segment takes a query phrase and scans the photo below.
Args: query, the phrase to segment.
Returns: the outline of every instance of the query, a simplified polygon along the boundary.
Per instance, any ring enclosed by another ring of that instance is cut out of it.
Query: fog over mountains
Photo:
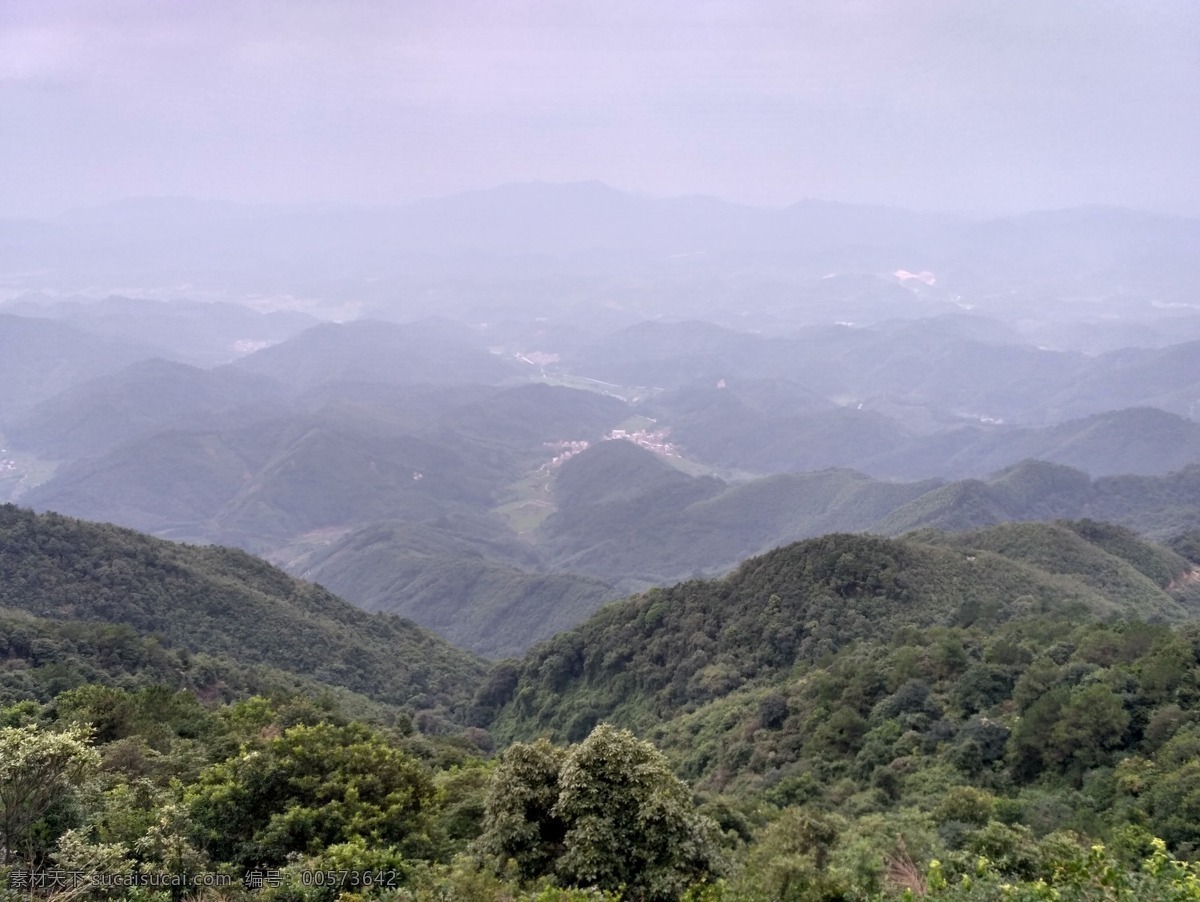
[[[1200,524],[1200,221],[1097,206],[976,220],[815,201],[769,210],[700,197],[652,199],[596,184],[528,183],[388,208],[250,206],[165,199],[119,202],[45,221],[0,222],[0,499],[194,542],[231,544],[260,555],[369,609],[399,612],[484,655],[516,654],[622,594],[696,575],[716,575],[773,546],[838,530],[898,535],[919,527],[976,528],[1013,519],[1104,518],[1163,541]]]
[[[969,309],[997,318],[1027,335],[1037,325],[1058,337],[1044,345],[1087,348],[1111,318],[1134,319],[1138,345],[1182,337],[1165,326],[1191,310],[1188,286],[1200,272],[1194,250],[1200,238],[1200,221],[1105,207],[1087,207],[998,219],[977,220],[809,200],[779,209],[747,207],[705,197],[650,199],[594,183],[558,185],[527,183],[393,207],[314,206],[276,207],[148,198],[84,210],[49,221],[0,221],[3,287],[10,298],[22,290],[156,289],[177,295],[247,297],[266,303],[351,304],[359,315],[410,320],[433,312],[500,321],[505,311],[566,311],[596,301],[637,313],[621,318],[626,326],[658,316],[694,317],[764,332],[841,319],[863,324],[894,314],[908,317]],[[874,274],[912,273],[880,284]],[[1067,323],[1082,330],[1072,341],[1064,334]],[[649,294],[644,278],[663,283]]]
[[[509,900],[513,902],[903,902],[1200,899],[1200,4],[919,0],[480,2],[13,0],[0,16],[0,881],[59,902],[254,900]]]

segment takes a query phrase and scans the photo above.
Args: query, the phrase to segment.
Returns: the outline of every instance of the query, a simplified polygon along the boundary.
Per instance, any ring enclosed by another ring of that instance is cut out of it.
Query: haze
[[[1200,0],[558,0],[0,0],[0,858],[14,888],[76,887],[45,899],[104,902],[135,883],[142,901],[325,899],[344,886],[358,899],[947,900],[1200,897]]]
[[[1200,188],[1197,170],[1199,7],[1193,3],[1001,2],[632,3],[17,2],[1,5],[0,501],[257,554],[368,609],[398,612],[481,654],[508,656],[581,621],[606,600],[692,576],[722,574],[750,555],[822,533],[963,529],[1010,521],[1091,517],[1167,542],[1200,525]]]
[[[757,205],[785,205],[807,197],[929,210],[1002,214],[1099,202],[1194,216],[1200,208],[1200,6],[1189,0],[1153,3],[1013,0],[884,2],[614,2],[579,4],[532,2],[205,2],[8,0],[0,5],[0,215],[38,218],[126,197],[169,195],[257,203],[338,202],[389,204],[518,181],[598,181],[656,197],[700,193]]]

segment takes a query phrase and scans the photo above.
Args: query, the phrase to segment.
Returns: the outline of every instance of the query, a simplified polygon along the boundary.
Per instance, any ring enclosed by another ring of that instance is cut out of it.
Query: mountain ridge
[[[223,547],[181,545],[125,529],[0,504],[0,608],[65,622],[87,622],[129,626],[141,634],[157,636],[164,645],[230,658],[245,664],[260,664],[344,688],[388,704],[450,717],[469,699],[468,682],[482,678],[485,668],[481,661],[401,618],[367,614],[317,586],[303,583],[247,553]]]

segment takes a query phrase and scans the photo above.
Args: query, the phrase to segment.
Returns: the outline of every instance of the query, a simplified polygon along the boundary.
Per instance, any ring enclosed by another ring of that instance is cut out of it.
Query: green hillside
[[[269,555],[295,573],[325,581],[355,604],[404,614],[470,648],[490,654],[511,654],[581,620],[606,598],[689,577],[718,575],[747,557],[790,542],[831,532],[863,531],[898,536],[916,529],[973,530],[1001,522],[1087,518],[1118,523],[1160,540],[1200,526],[1200,464],[1163,476],[1119,476],[1095,478],[1061,465],[1027,460],[983,480],[891,482],[840,469],[773,476],[729,484],[715,477],[689,475],[648,450],[625,441],[594,441],[613,415],[627,410],[620,402],[542,385],[509,389],[421,394],[405,404],[385,396],[359,401],[330,394],[320,412],[222,430],[159,432],[92,459],[64,465],[53,480],[28,492],[22,503],[118,523],[175,539],[222,542]],[[502,497],[534,498],[529,489],[512,493],[530,471],[537,473],[538,526],[526,535],[497,531],[480,549],[468,524],[486,522]],[[473,424],[490,405],[525,413],[506,441],[488,439]],[[385,537],[364,542],[374,526],[403,520],[443,545],[434,552]],[[558,452],[543,445],[547,434],[591,438],[593,445],[553,470],[536,470]],[[329,543],[321,560],[298,563],[292,546]]]
[[[1194,534],[1177,542],[1178,552],[1145,542],[1124,528],[1087,521],[1009,524],[956,535],[928,530],[901,540],[835,534],[785,547],[749,561],[722,581],[694,581],[608,605],[585,624],[534,649],[522,662],[499,664],[477,696],[474,717],[513,744],[496,779],[528,787],[560,752],[533,736],[591,744],[605,721],[631,727],[662,750],[720,826],[735,864],[711,899],[913,899],[915,891],[934,899],[1079,898],[1168,899],[1184,885],[1194,886],[1200,805],[1195,794],[1200,635],[1193,613],[1199,542]]]
[[[312,316],[296,311],[260,312],[242,304],[212,300],[195,301],[178,298],[167,300],[110,296],[101,300],[52,300],[45,298],[15,302],[11,307],[13,313],[53,320],[97,336],[124,341],[134,341],[169,352],[173,358],[199,366],[221,365],[245,352],[245,347],[260,347],[284,340],[318,323]]]
[[[506,446],[522,451],[542,449],[543,443],[577,439],[593,440],[621,423],[630,413],[629,405],[615,398],[591,392],[543,384],[529,384],[493,391],[484,399],[457,405],[441,411],[436,420],[439,427],[494,444]]]
[[[667,466],[662,459],[627,442],[606,442],[572,458],[562,467],[554,486],[558,511],[542,522],[537,534],[538,544],[554,567],[592,574],[629,590],[691,576],[719,574],[746,557],[792,541],[833,532],[860,531],[897,536],[924,527],[958,532],[1011,521],[1049,521],[1065,518],[1085,518],[1114,522],[1161,540],[1200,525],[1200,465],[1160,477],[1105,477],[1094,479],[1067,466],[1027,460],[983,480],[903,482],[880,481],[847,469],[771,476],[728,485],[709,477],[690,477]]]
[[[905,897],[896,862],[939,860],[950,883],[939,899],[1006,899],[1023,880],[1062,885],[1083,878],[1084,868],[1052,863],[1105,851],[1122,864],[1109,865],[1106,878],[1147,865],[1154,835],[1193,863],[1198,838],[1195,787],[1197,742],[1195,681],[1200,672],[1200,632],[1194,624],[1177,629],[1135,621],[1108,623],[1044,615],[1018,618],[999,625],[901,630],[886,640],[854,643],[815,663],[803,662],[769,683],[749,684],[645,730],[695,786],[729,801],[728,821],[753,830],[745,868],[735,879],[760,889],[751,899],[779,898],[777,886],[802,874],[824,879],[857,896]],[[784,844],[806,827],[822,827],[818,861],[803,843]],[[755,812],[765,812],[774,826],[754,831]],[[1103,898],[1099,872],[1092,891],[1067,898]],[[934,871],[923,866],[907,871],[925,877]],[[1173,898],[1150,891],[1144,898]]]
[[[221,547],[195,547],[171,543],[108,525],[86,523],[52,514],[38,515],[9,505],[0,507],[0,608],[58,621],[123,625],[158,640],[167,648],[222,657],[243,665],[261,665],[333,686],[339,686],[381,702],[451,716],[463,706],[484,671],[483,663],[403,619],[363,612],[316,586],[306,584],[243,552]]]
[[[856,641],[885,641],[899,629],[999,624],[1017,615],[1041,612],[1182,621],[1189,610],[1167,590],[1173,580],[1192,569],[1188,561],[1168,551],[1152,549],[1127,534],[1119,538],[1084,527],[1034,525],[1007,525],[958,539],[928,536],[896,540],[863,535],[830,535],[780,548],[746,562],[724,579],[691,581],[607,605],[586,623],[535,648],[525,659],[495,724],[502,736],[528,736],[547,731],[558,737],[577,738],[607,718],[642,730],[754,681],[772,681],[800,662],[813,663]]]
[[[934,480],[911,483],[878,481],[853,470],[828,469],[814,472],[776,475],[732,485],[719,495],[691,506],[687,515],[726,531],[732,536],[743,536],[741,556],[792,540],[832,532],[868,530],[898,506],[923,495],[939,484]]]
[[[725,484],[711,477],[691,477],[675,469],[653,454],[626,441],[601,442],[562,464],[553,488],[558,510],[541,522],[536,536],[549,561],[559,568],[594,575],[602,579],[652,583],[719,559],[697,544],[713,535],[702,523],[698,529],[687,529],[679,515],[690,505],[717,495]]]
[[[1063,466],[1034,461],[1026,461],[984,480],[968,479],[939,486],[886,514],[874,526],[884,534],[899,534],[915,528],[930,526],[951,531],[976,528],[1002,522],[1077,516],[1083,512],[1091,492],[1091,482],[1086,474]]]
[[[1160,541],[1200,525],[1200,464],[1161,476],[1109,476],[1090,479],[1083,473],[1064,466],[1037,461],[1025,461],[984,480],[965,480],[940,486],[899,507],[873,525],[874,530],[889,535],[927,526],[948,530],[970,529],[1006,521],[1086,517],[1120,524]]]
[[[417,621],[461,647],[493,657],[520,654],[531,645],[580,622],[617,593],[612,586],[597,579],[572,574],[544,571],[534,549],[486,520],[456,517],[430,523],[384,522],[363,527],[290,563],[289,569],[304,578],[315,581],[368,610],[394,613]]]
[[[681,423],[668,419],[672,436],[689,455],[716,465],[763,473],[794,472],[832,467],[860,467],[890,451],[899,452],[912,442],[909,432],[896,420],[872,411],[853,408],[836,408],[785,416],[775,412],[750,414],[738,411],[710,411],[707,418],[689,418]],[[915,470],[923,476],[934,471],[928,464],[931,454],[925,449],[924,470]],[[882,476],[909,475],[915,468],[903,472],[889,471],[880,466]]]
[[[833,531],[866,530],[897,507],[932,490],[938,483],[885,483],[845,469],[773,476],[730,485],[711,477],[692,477],[672,468],[648,451],[620,441],[603,443],[567,461],[553,486],[558,512],[543,521],[537,537],[549,560],[558,566],[586,572],[633,589],[695,575],[716,575],[736,565],[740,560],[785,543]]]
[[[980,530],[956,533],[926,532],[913,535],[927,542],[965,550],[985,550],[1058,574],[1068,574],[1107,594],[1127,600],[1144,615],[1155,613],[1150,605],[1162,597],[1144,591],[1147,586],[1163,591],[1191,567],[1188,561],[1169,549],[1147,543],[1128,530],[1110,524],[1085,520],[1050,523],[1006,523]]]
[[[946,477],[980,476],[1008,467],[1023,459],[1036,459],[1079,469],[1097,477],[1125,474],[1162,475],[1200,461],[1200,423],[1176,414],[1149,407],[1113,410],[1040,428],[1022,428],[1009,425],[967,425],[961,421],[931,433],[913,437],[896,447],[885,450],[882,444],[848,452],[843,462],[876,475],[897,478],[931,475]]]
[[[86,686],[105,686],[130,691],[158,688],[185,693],[206,703],[231,702],[257,695],[281,699],[302,698],[335,705],[357,717],[383,721],[394,720],[402,706],[386,702],[291,671],[263,664],[241,662],[227,655],[196,653],[185,647],[167,645],[155,634],[143,632],[124,624],[39,617],[9,608],[0,610],[0,708],[29,701],[48,703],[57,695]],[[444,715],[424,710],[427,725],[444,724]]]
[[[858,469],[880,478],[900,479],[981,477],[1025,459],[1037,459],[1074,467],[1096,476],[1132,473],[1158,476],[1200,461],[1200,423],[1161,409],[1141,407],[1112,410],[1037,428],[1000,422],[980,422],[980,416],[962,412],[973,408],[930,406],[922,397],[893,392],[860,395],[831,387],[831,397],[862,400],[839,407],[821,405],[796,394],[788,379],[766,382],[732,379],[692,386],[648,400],[642,407],[670,431],[671,439],[691,458],[716,466],[760,473],[796,472],[833,466]]]
[[[30,493],[26,501],[37,509],[52,509],[188,540],[222,541],[258,551],[298,534],[323,527],[353,525],[406,512],[411,516],[434,517],[455,506],[486,510],[491,501],[490,489],[504,480],[495,470],[463,457],[460,450],[343,415],[335,410],[318,415],[288,418],[218,431],[166,431],[128,444],[95,459],[84,459],[61,469],[55,480]]]

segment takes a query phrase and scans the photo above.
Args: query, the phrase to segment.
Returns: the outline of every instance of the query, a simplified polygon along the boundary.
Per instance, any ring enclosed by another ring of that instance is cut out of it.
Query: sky
[[[125,197],[178,196],[257,203],[337,202],[391,204],[520,181],[600,181],[653,197],[703,193],[746,204],[782,206],[807,198],[969,213],[1006,213],[1097,203],[1200,216],[1200,1],[1177,0],[564,0],[0,0],[0,216],[44,217]]]

